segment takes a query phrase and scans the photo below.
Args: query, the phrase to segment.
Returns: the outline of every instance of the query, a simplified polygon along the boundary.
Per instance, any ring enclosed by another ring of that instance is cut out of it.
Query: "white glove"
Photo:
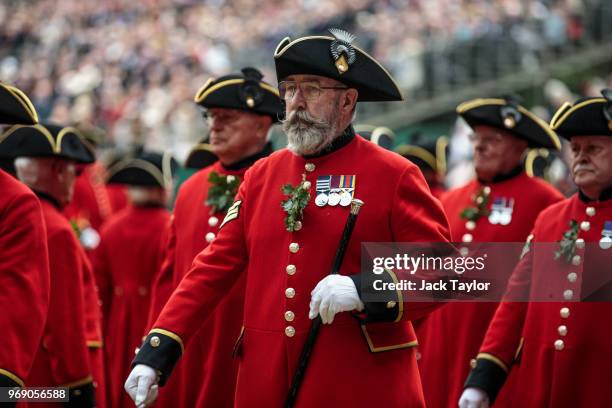
[[[320,281],[311,293],[309,318],[313,319],[320,314],[323,324],[331,324],[336,313],[347,311],[355,310],[362,311],[364,306],[358,295],[355,285],[350,277],[334,274],[326,277]]]
[[[136,406],[139,408],[146,407],[152,404],[158,396],[158,385],[159,377],[154,369],[144,364],[137,364],[132,370],[127,379],[124,386],[126,391],[134,401]]]
[[[458,404],[460,408],[489,408],[489,398],[485,392],[477,388],[469,387],[471,388],[466,388],[461,396]]]

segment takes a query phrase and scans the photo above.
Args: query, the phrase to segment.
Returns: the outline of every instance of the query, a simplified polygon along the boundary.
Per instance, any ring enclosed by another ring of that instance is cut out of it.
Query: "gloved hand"
[[[459,403],[459,408],[489,408],[489,398],[485,392],[477,388],[469,387],[471,388],[466,388],[460,398]]]
[[[354,283],[350,277],[334,274],[326,277],[320,281],[311,293],[309,318],[313,319],[320,314],[323,324],[331,324],[336,313],[347,311],[356,310],[361,311],[365,307],[360,299]]]
[[[143,364],[137,364],[132,370],[127,379],[124,386],[126,391],[134,401],[136,406],[139,408],[146,407],[152,404],[158,396],[158,386],[159,376],[153,368]]]

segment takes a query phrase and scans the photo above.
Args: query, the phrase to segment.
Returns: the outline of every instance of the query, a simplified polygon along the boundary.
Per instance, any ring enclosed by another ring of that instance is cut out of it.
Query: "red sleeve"
[[[0,349],[0,377],[4,376],[17,383],[23,382],[30,369],[42,335],[49,302],[49,269],[45,227],[40,204],[34,195],[25,192],[15,196],[4,208],[0,209],[0,325],[4,330],[2,345]],[[6,200],[10,194],[3,188]]]
[[[201,326],[202,322],[201,316],[210,316],[219,301],[230,289],[245,269],[248,261],[244,229],[245,207],[248,203],[247,195],[250,171],[247,172],[234,202],[221,225],[219,233],[209,246],[197,255],[190,269],[171,296],[154,325],[154,329],[163,329],[171,332],[180,337],[183,347],[191,337]]]
[[[83,381],[90,376],[85,334],[85,321],[83,300],[84,296],[82,281],[83,266],[78,255],[78,244],[71,230],[62,230],[48,239],[51,278],[51,297],[43,345],[47,349],[51,365],[51,370],[55,385],[65,385]]]
[[[173,289],[174,270],[176,247],[176,232],[174,220],[174,216],[172,216],[168,227],[164,236],[167,237],[160,242],[166,243],[160,252],[160,256],[164,259],[161,262],[161,267],[154,279],[151,294],[151,300],[146,328],[147,332],[151,329],[155,321],[172,293]]]
[[[440,243],[449,242],[451,238],[449,224],[445,213],[439,200],[432,196],[422,175],[416,166],[411,166],[404,172],[398,184],[391,214],[391,228],[395,242],[405,242]],[[400,319],[415,320],[425,316],[443,303],[439,302],[407,302],[404,298],[403,313]]]

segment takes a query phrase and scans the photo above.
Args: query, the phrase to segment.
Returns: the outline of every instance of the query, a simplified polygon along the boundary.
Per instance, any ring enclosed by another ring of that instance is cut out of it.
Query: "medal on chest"
[[[317,178],[315,204],[320,207],[323,207],[327,205],[334,206],[340,205],[344,207],[349,206],[354,196],[356,177],[355,175],[322,175]]]
[[[491,211],[488,217],[489,222],[494,225],[507,225],[511,223],[514,203],[514,198],[497,197],[499,198],[495,198],[491,207]]]
[[[606,250],[612,247],[612,221],[605,221],[604,227],[602,231],[602,236],[599,242],[599,244],[600,248]]]

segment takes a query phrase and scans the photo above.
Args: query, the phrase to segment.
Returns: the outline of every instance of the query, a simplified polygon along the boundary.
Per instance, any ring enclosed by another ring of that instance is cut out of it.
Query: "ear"
[[[343,110],[348,113],[352,112],[357,102],[358,95],[358,91],[357,90],[353,88],[349,88],[349,89],[345,91],[344,96],[342,100],[342,110]]]

